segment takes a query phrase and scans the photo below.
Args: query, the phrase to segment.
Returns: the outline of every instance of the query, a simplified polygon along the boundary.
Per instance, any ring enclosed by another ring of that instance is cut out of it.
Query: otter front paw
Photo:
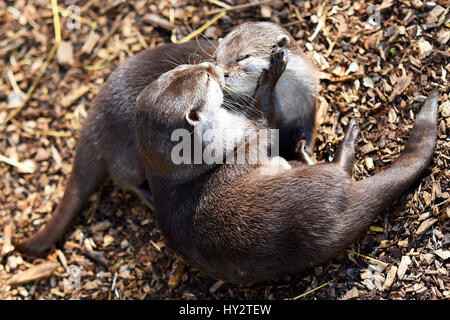
[[[273,89],[276,86],[277,82],[285,70],[287,63],[287,56],[285,48],[275,47],[272,51],[270,55],[270,62],[269,69],[264,69],[259,80],[258,87],[270,85]]]
[[[285,49],[279,47],[275,47],[272,51],[271,56],[269,73],[270,73],[272,79],[271,79],[274,83],[275,84],[281,76],[285,70],[287,65],[287,53]]]

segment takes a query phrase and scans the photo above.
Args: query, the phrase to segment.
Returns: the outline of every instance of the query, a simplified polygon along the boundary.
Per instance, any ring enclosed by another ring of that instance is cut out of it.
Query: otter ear
[[[290,44],[290,40],[288,36],[286,35],[282,35],[278,37],[277,41],[277,45],[279,48],[286,49]]]
[[[192,109],[187,113],[185,117],[187,122],[192,126],[195,126],[200,120],[200,113],[198,109]]]

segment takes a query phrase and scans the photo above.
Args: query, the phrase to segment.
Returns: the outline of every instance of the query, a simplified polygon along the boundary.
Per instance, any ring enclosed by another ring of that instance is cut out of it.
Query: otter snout
[[[224,72],[221,68],[217,67],[213,64],[209,62],[204,62],[200,64],[198,64],[205,67],[207,72],[217,81],[220,86],[221,90],[224,87],[225,83],[225,79]]]

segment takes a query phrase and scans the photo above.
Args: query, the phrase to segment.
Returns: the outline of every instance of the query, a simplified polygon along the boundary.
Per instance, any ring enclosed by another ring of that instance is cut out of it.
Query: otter
[[[272,53],[272,48],[284,48],[286,53],[287,67],[277,84],[274,95],[275,99],[272,110],[264,110],[271,126],[280,130],[280,155],[287,159],[297,159],[297,142],[304,139],[309,153],[312,153],[317,124],[316,115],[316,101],[319,85],[319,72],[313,63],[302,51],[288,31],[276,24],[269,22],[248,22],[240,25],[230,32],[220,41],[214,53],[214,62],[223,70],[225,78],[225,100],[237,101],[247,106],[246,100],[250,100],[255,91],[260,74],[268,67]]]
[[[384,171],[359,181],[352,180],[356,136],[360,133],[357,121],[352,119],[332,162],[309,165],[295,160],[287,161],[281,158],[258,164],[194,163],[188,161],[181,164],[174,163],[172,150],[179,142],[172,139],[172,134],[178,127],[189,132],[194,138],[210,130],[210,140],[202,144],[203,151],[212,146],[216,151],[236,141],[236,132],[243,132],[238,146],[228,152],[235,152],[247,147],[247,142],[260,136],[259,123],[223,105],[222,79],[217,67],[208,63],[203,66],[180,66],[162,75],[144,89],[138,98],[136,109],[136,133],[139,150],[145,163],[147,177],[153,196],[157,221],[168,245],[177,252],[189,263],[196,266],[212,277],[235,283],[265,281],[296,273],[328,260],[347,247],[390,205],[416,181],[432,159],[437,139],[437,122],[438,88],[432,91],[417,116],[413,130],[401,155]],[[215,126],[218,122],[222,129],[227,125],[235,130],[220,130]]]
[[[212,60],[214,53],[218,49],[220,63],[224,48],[214,41],[199,40],[177,45],[171,44],[145,50],[127,60],[109,77],[96,98],[85,122],[78,143],[71,175],[68,180],[64,195],[47,224],[29,239],[15,244],[17,250],[29,256],[40,256],[62,236],[89,197],[106,178],[110,177],[118,186],[135,194],[153,211],[152,195],[145,178],[145,165],[138,151],[135,134],[135,104],[138,96],[144,88],[161,74],[172,69],[179,64],[189,64]],[[265,74],[270,77],[271,73],[264,72],[270,67],[270,55],[279,54],[282,49],[284,59],[290,58],[290,67],[296,59],[287,49],[289,39],[283,34],[274,34],[274,39],[267,43],[268,56],[264,57],[265,65],[264,70],[259,67],[257,73],[259,77],[253,77],[254,85],[251,95],[252,104],[247,105],[247,110],[238,110],[247,114],[253,110],[259,110],[254,118],[256,120],[276,109],[275,104],[280,95],[280,87],[277,98],[270,93],[267,97],[272,101],[265,101],[266,109],[254,101],[264,98],[255,96],[270,91],[257,89],[261,84],[270,82],[261,80]],[[295,155],[305,162],[314,163],[304,144]],[[223,103],[232,109],[242,100],[237,92],[233,101]],[[255,46],[263,53],[262,42],[255,42]],[[253,42],[246,44],[251,48]],[[284,123],[277,123],[281,128]],[[290,69],[285,73],[293,73]]]

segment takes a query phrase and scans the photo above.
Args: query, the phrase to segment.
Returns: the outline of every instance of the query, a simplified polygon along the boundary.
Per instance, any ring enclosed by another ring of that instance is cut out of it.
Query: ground
[[[124,0],[92,1],[0,1],[0,58],[2,62],[0,88],[0,299],[419,299],[450,299],[450,232],[449,183],[450,141],[449,62],[450,14],[445,0],[430,2],[418,0],[382,1],[265,1],[256,5],[242,7],[243,1],[128,1]],[[44,258],[32,259],[12,250],[11,241],[24,239],[43,226],[62,196],[71,167],[80,130],[93,100],[107,77],[126,58],[140,51],[187,36],[213,18],[225,3],[233,9],[221,14],[202,34],[216,40],[244,21],[271,21],[283,25],[323,72],[318,103],[320,124],[314,152],[319,161],[328,161],[343,137],[343,130],[351,118],[357,118],[362,130],[357,145],[358,151],[354,177],[360,179],[380,171],[401,153],[425,95],[434,87],[440,87],[439,132],[437,147],[432,162],[415,186],[373,223],[369,230],[349,248],[327,263],[292,277],[257,284],[232,285],[208,277],[192,266],[185,266],[165,244],[153,214],[135,197],[108,183],[92,197],[64,239]],[[53,19],[59,7],[60,21]],[[65,18],[67,11],[73,12],[71,18]],[[172,35],[172,18],[176,31]],[[38,279],[28,278],[30,272]]]

